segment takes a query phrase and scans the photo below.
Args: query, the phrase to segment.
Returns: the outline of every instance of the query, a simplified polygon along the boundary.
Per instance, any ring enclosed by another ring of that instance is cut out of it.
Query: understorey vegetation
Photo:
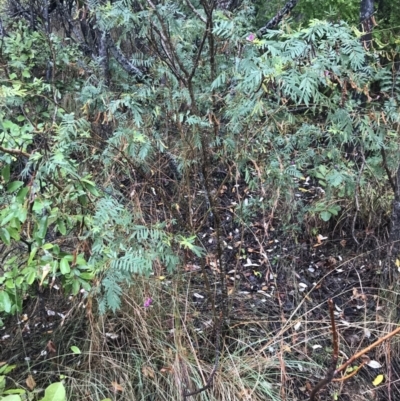
[[[235,400],[355,399],[366,400],[395,399],[400,392],[399,344],[396,338],[400,227],[399,59],[398,20],[393,4],[366,2],[357,2],[325,1],[316,9],[310,1],[269,2],[205,0],[155,1],[8,0],[2,3],[0,35],[0,347],[0,400],[109,400],[174,400],[178,399]]]

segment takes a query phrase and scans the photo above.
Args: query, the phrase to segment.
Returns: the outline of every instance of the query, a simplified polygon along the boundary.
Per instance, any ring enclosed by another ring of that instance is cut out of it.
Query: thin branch
[[[185,0],[186,3],[192,11],[202,22],[207,23],[206,19],[198,12],[190,1],[191,0]]]
[[[266,33],[267,31],[268,30],[274,27],[280,23],[285,15],[289,14],[292,9],[296,6],[299,0],[289,0],[285,5],[273,18],[268,21],[266,25],[259,29],[258,34],[258,35],[262,35]]]
[[[378,340],[371,344],[354,355],[344,363],[335,371],[335,375],[340,372],[344,370],[357,359],[361,357],[379,345],[383,342],[391,338],[397,334],[400,334],[400,326],[397,328]]]
[[[162,39],[168,47],[171,54],[170,56],[172,59],[172,55],[173,55],[176,62],[187,79],[189,77],[189,73],[184,66],[182,62],[178,56],[176,52],[176,50],[171,41],[171,37],[169,35],[169,31],[166,26],[164,21],[157,9],[152,0],[146,0],[149,5],[153,10],[160,24],[162,29],[159,33]]]
[[[396,195],[398,191],[396,183],[393,179],[393,177],[389,169],[386,156],[386,152],[384,148],[381,148],[381,151],[383,166],[385,170],[388,177],[389,182],[393,191],[395,196],[397,196]]]
[[[140,79],[144,78],[143,77],[143,72],[140,70],[129,61],[123,54],[120,49],[118,49],[112,40],[109,34],[107,34],[106,37],[108,46],[113,56],[123,69],[130,74],[135,75]]]
[[[328,301],[331,323],[332,334],[333,342],[333,351],[332,355],[331,364],[325,376],[314,388],[311,392],[310,397],[310,401],[314,401],[316,394],[328,384],[332,381],[336,373],[336,367],[338,359],[339,352],[338,343],[338,336],[335,324],[334,311],[333,302],[331,298]]]
[[[365,156],[363,150],[361,150],[362,160],[362,165],[361,165],[357,179],[355,190],[355,197],[356,211],[355,211],[352,223],[352,236],[357,245],[359,245],[359,243],[356,237],[355,232],[355,225],[358,213],[360,211],[359,198],[358,199],[360,185],[361,177],[362,176],[365,165]]]
[[[0,146],[0,151],[2,151],[5,153],[17,156],[22,156],[29,157],[31,156],[30,153],[28,153],[24,151],[17,149],[11,149],[5,148],[2,146]]]
[[[217,371],[219,365],[219,361],[221,352],[221,330],[224,320],[223,316],[221,311],[219,322],[218,325],[216,329],[216,337],[215,356],[215,360],[213,369],[205,385],[201,388],[192,392],[189,392],[183,391],[183,398],[185,401],[187,397],[199,394],[207,389],[211,386],[213,379]]]
[[[197,55],[193,65],[193,68],[188,79],[188,81],[189,83],[192,79],[195,73],[198,66],[199,61],[207,36],[209,28],[208,24],[208,22],[205,30],[204,33],[200,46],[199,46]]]

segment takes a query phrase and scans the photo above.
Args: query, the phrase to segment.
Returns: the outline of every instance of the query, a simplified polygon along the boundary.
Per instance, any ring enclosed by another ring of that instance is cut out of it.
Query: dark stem
[[[333,302],[331,298],[328,301],[331,323],[333,343],[333,350],[331,362],[330,366],[326,373],[325,378],[320,381],[314,388],[311,392],[310,397],[310,401],[315,401],[315,397],[319,391],[332,381],[336,372],[336,368],[338,359],[339,352],[338,343],[338,336],[335,324],[334,311]]]

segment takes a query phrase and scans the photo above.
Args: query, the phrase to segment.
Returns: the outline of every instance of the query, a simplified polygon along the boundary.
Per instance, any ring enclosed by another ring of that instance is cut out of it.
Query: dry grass
[[[326,302],[313,302],[314,289],[296,296],[298,303],[293,311],[285,314],[280,305],[260,319],[240,316],[240,308],[231,307],[231,316],[221,330],[216,330],[210,305],[199,306],[192,298],[194,289],[184,275],[178,275],[161,280],[154,277],[137,279],[135,285],[125,291],[121,309],[115,314],[100,316],[96,313],[95,301],[85,303],[85,308],[76,306],[69,322],[55,331],[52,338],[57,347],[57,355],[50,355],[45,362],[32,361],[28,369],[20,372],[16,382],[23,386],[27,374],[31,373],[44,386],[63,377],[69,392],[69,400],[116,400],[143,401],[184,400],[183,392],[199,390],[208,380],[215,366],[215,346],[218,335],[223,338],[218,366],[210,388],[186,400],[230,401],[235,400],[280,400],[291,401],[307,399],[309,390],[323,377],[331,357],[332,339]],[[400,293],[396,287],[379,291],[372,287],[366,287],[360,275],[358,285],[337,294],[344,302],[336,307],[336,320],[339,333],[340,364],[353,354],[397,327],[397,300]],[[347,381],[332,383],[320,393],[320,400],[384,400],[395,401],[400,395],[399,338],[394,338],[369,352],[368,357],[382,364],[380,369],[365,367],[353,378]],[[345,310],[356,302],[362,312],[358,319],[349,319]],[[384,382],[375,388],[372,382],[379,372],[385,375]],[[77,345],[82,352],[79,356],[70,352],[71,345]],[[150,307],[144,307],[144,300],[150,296],[153,301]],[[325,275],[336,274],[334,268]]]

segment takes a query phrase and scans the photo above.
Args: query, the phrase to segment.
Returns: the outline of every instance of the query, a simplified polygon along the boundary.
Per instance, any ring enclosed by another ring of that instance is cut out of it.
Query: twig
[[[357,179],[355,190],[355,200],[356,208],[353,219],[352,224],[352,229],[351,227],[352,232],[352,236],[357,245],[359,245],[359,243],[356,237],[355,232],[355,225],[358,213],[360,209],[358,196],[359,194],[360,182],[361,178],[365,165],[365,156],[363,151],[361,149],[362,161],[362,165],[361,165]]]
[[[262,35],[266,33],[267,31],[268,30],[274,27],[280,23],[285,15],[286,15],[295,7],[299,0],[289,0],[285,5],[273,18],[268,21],[266,25],[259,29],[258,34],[258,35]]]
[[[215,356],[215,360],[213,369],[205,385],[199,389],[192,392],[189,392],[183,391],[183,399],[184,401],[190,396],[196,395],[204,391],[210,387],[219,365],[219,361],[221,352],[221,328],[224,320],[222,312],[221,311],[219,323],[216,330],[216,337]]]
[[[335,371],[335,375],[340,372],[347,368],[348,366],[363,355],[367,353],[379,345],[384,341],[389,339],[395,335],[400,333],[400,326],[397,328],[378,340],[371,344],[354,355],[344,363]]]
[[[336,329],[334,329],[334,323],[332,327],[333,331],[333,339],[334,349],[332,359],[332,364],[327,373],[325,378],[320,381],[312,391],[310,395],[310,401],[314,401],[317,393],[324,387],[332,381],[334,377],[340,372],[344,370],[356,360],[376,347],[386,340],[387,340],[400,333],[400,326],[383,337],[363,349],[355,354],[339,367],[335,371],[335,365],[334,367],[333,362],[337,363],[338,351],[338,339]],[[359,368],[357,368],[356,372],[345,377],[334,381],[343,381],[353,376],[367,363],[363,361]],[[331,320],[332,322],[333,310],[333,304],[332,300],[328,300],[329,304],[331,313]],[[336,353],[336,359],[334,358]]]
[[[29,157],[31,156],[30,153],[17,149],[11,149],[5,148],[2,146],[0,146],[0,150],[7,154]]]
[[[363,362],[348,375],[340,378],[333,379],[332,382],[343,382],[347,380],[356,375],[361,368],[367,363],[366,359],[365,361],[361,361]]]
[[[328,302],[329,309],[331,322],[332,333],[333,343],[333,351],[332,355],[331,364],[325,376],[325,378],[320,381],[314,388],[311,392],[310,397],[310,401],[314,401],[317,393],[328,384],[332,381],[337,371],[335,370],[337,364],[339,352],[338,343],[338,336],[335,324],[334,311],[333,303],[332,299],[329,299]]]
[[[207,20],[196,10],[194,6],[190,1],[191,0],[185,0],[186,3],[193,12],[202,22],[207,23]]]
[[[389,169],[386,156],[386,152],[384,148],[382,148],[381,151],[383,166],[385,170],[388,177],[389,182],[392,189],[395,195],[397,194],[397,187],[396,183],[393,179],[393,177]]]

